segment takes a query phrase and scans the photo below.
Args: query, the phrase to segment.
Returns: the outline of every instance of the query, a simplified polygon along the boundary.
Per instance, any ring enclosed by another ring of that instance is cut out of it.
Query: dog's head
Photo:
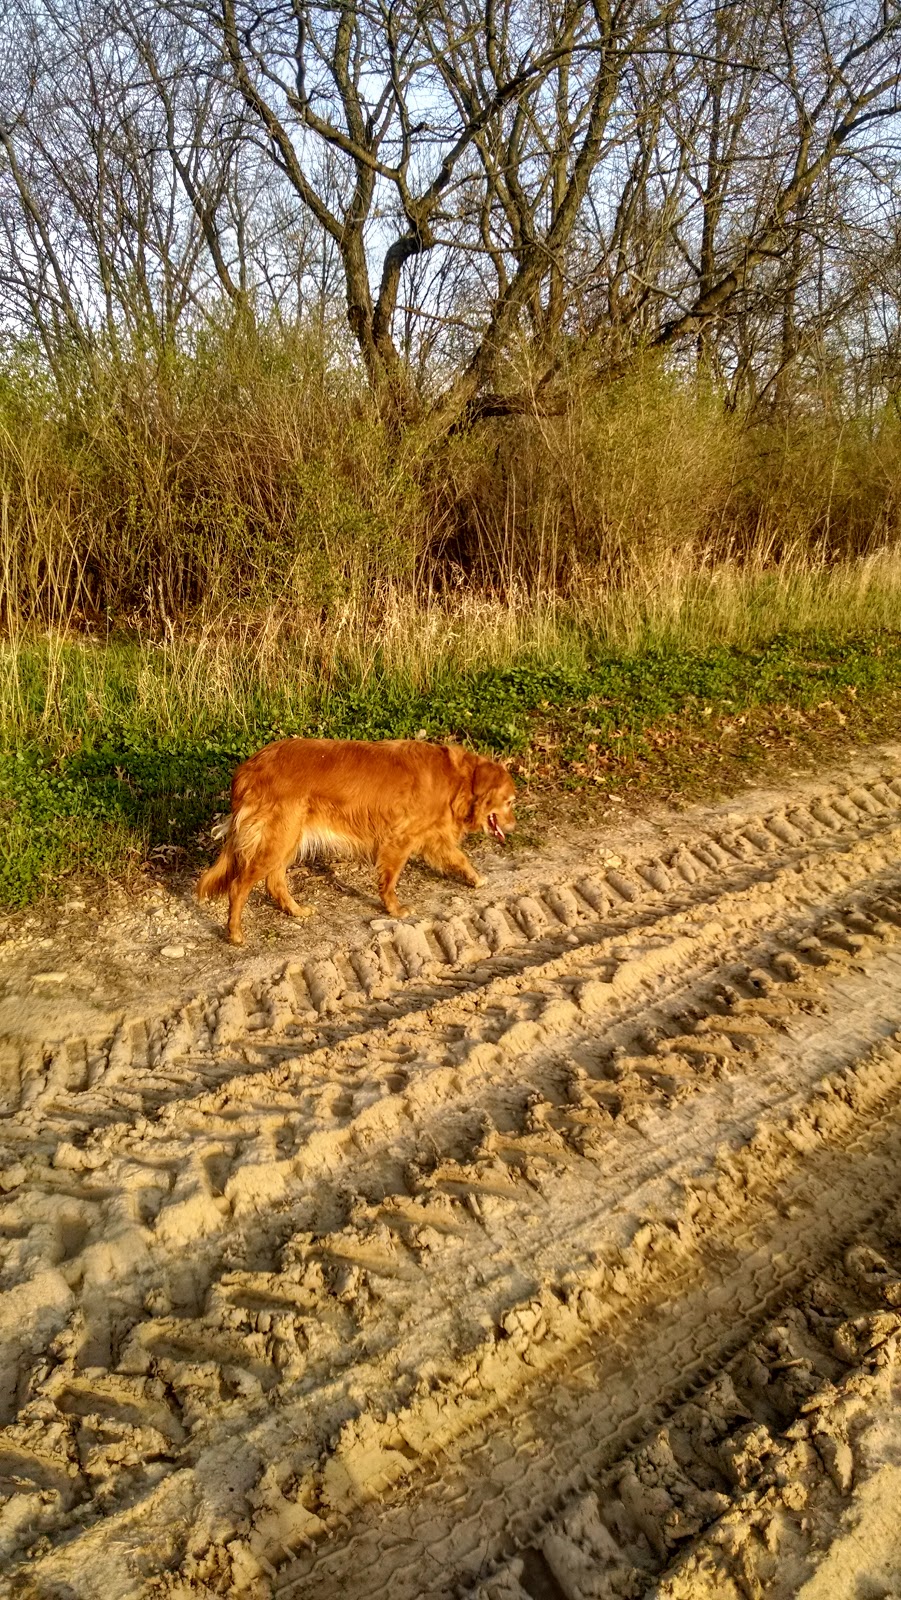
[[[472,788],[471,804],[466,825],[470,831],[483,830],[504,844],[506,836],[515,826],[515,786],[509,774],[502,765],[483,757],[475,757],[471,778]]]

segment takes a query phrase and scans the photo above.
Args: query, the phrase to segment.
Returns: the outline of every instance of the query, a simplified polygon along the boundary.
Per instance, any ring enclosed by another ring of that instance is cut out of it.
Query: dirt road
[[[0,1567],[4,1594],[46,1600],[128,1600],[143,1595],[496,1600],[579,1600],[652,1595],[674,1600],[901,1595],[901,748],[887,748],[843,772],[577,840],[498,870],[486,888],[463,902],[449,884],[431,884],[429,914],[407,924],[361,921],[359,904],[315,928],[286,926],[292,954],[235,956],[162,1011],[150,991],[109,1010],[56,1007],[50,1038],[36,1038],[34,988],[4,999],[0,1152],[0,1371]]]

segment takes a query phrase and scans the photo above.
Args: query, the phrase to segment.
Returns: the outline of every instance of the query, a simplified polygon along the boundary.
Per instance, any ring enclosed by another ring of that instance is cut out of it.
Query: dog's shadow
[[[339,863],[319,860],[304,863],[302,867],[296,865],[295,870],[300,873],[294,884],[295,891],[303,898],[303,883],[319,882],[341,898],[352,900],[365,907],[372,908],[384,916],[384,909],[378,896],[366,883],[358,884],[339,875]],[[465,885],[453,876],[442,872],[423,860],[418,859],[409,863],[407,869],[413,881],[418,877],[430,885],[455,886],[458,890]],[[362,867],[361,874],[368,869]]]
[[[360,886],[338,876],[336,865],[328,862],[315,861],[304,864],[302,868],[296,868],[300,875],[295,880],[295,887],[302,886],[304,882],[321,882],[340,897],[351,899],[368,906],[381,905],[377,897]]]

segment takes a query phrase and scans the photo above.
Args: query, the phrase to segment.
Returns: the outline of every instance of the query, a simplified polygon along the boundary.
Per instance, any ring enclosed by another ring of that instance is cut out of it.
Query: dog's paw
[[[291,905],[288,909],[288,914],[293,917],[303,919],[311,916],[315,914],[315,908],[313,905],[303,904],[293,901]]]

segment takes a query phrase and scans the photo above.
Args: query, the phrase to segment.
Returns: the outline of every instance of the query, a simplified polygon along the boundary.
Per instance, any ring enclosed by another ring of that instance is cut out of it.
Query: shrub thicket
[[[901,492],[901,428],[893,411],[862,423],[823,405],[760,421],[728,410],[711,390],[651,363],[601,387],[588,376],[590,351],[572,375],[555,412],[489,419],[434,440],[427,424],[389,427],[341,352],[335,360],[307,335],[240,325],[206,332],[196,347],[166,362],[100,360],[76,374],[63,399],[19,362],[0,383],[0,609],[8,628],[32,621],[109,627],[130,620],[171,626],[184,618],[272,606],[318,611],[364,602],[385,583],[416,597],[473,589],[508,601],[512,595],[581,597],[669,564],[820,562],[865,555],[896,538]]]

